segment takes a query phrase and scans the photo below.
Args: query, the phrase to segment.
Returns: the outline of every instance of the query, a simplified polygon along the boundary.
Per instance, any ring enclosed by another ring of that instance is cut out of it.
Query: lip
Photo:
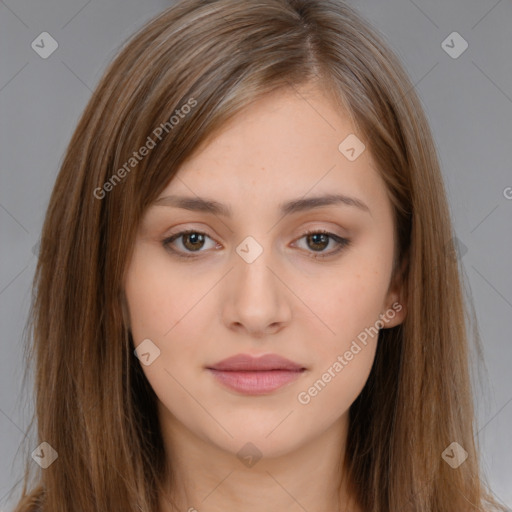
[[[280,370],[297,371],[305,369],[303,366],[290,360],[276,354],[268,354],[258,357],[254,357],[248,354],[238,354],[223,360],[207,368],[222,371],[257,371]]]
[[[268,354],[256,358],[247,354],[239,354],[223,360],[207,368],[220,383],[233,390],[247,395],[258,395],[270,393],[299,378],[306,369],[301,365],[275,354]]]

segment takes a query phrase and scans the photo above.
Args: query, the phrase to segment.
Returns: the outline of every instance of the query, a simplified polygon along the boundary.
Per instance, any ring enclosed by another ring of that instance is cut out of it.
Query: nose
[[[223,314],[223,320],[228,329],[248,334],[259,339],[265,335],[277,333],[290,323],[292,313],[290,292],[282,281],[286,281],[279,270],[276,260],[272,260],[270,250],[265,250],[253,261],[249,263],[235,253],[233,257],[235,269],[227,276],[229,285],[225,287]]]

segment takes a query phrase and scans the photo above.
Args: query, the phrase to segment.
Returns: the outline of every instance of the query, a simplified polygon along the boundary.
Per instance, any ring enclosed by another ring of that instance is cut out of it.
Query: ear
[[[384,308],[379,317],[382,321],[384,325],[383,328],[389,328],[394,327],[402,323],[406,317],[407,311],[405,296],[405,271],[407,267],[407,260],[405,257],[400,266],[396,271],[394,276],[390,284],[386,298]]]

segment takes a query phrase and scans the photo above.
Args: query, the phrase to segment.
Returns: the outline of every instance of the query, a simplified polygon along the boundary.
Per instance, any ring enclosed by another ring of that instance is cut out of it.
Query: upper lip
[[[207,368],[222,371],[251,371],[280,370],[297,371],[305,369],[303,366],[276,354],[268,354],[258,357],[254,357],[248,354],[238,354],[223,360]]]

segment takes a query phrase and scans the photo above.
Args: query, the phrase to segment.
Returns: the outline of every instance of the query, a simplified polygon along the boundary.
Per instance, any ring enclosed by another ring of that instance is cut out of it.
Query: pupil
[[[325,247],[326,243],[328,243],[328,235],[321,233],[315,233],[317,234],[309,235],[310,239],[313,239],[313,244],[316,245],[321,245],[320,249],[326,248]]]
[[[199,245],[203,242],[202,237],[202,235],[197,233],[189,233],[191,234],[187,234],[185,239],[187,240],[191,240],[192,249],[197,248],[198,248],[196,244],[200,243],[199,244]]]

